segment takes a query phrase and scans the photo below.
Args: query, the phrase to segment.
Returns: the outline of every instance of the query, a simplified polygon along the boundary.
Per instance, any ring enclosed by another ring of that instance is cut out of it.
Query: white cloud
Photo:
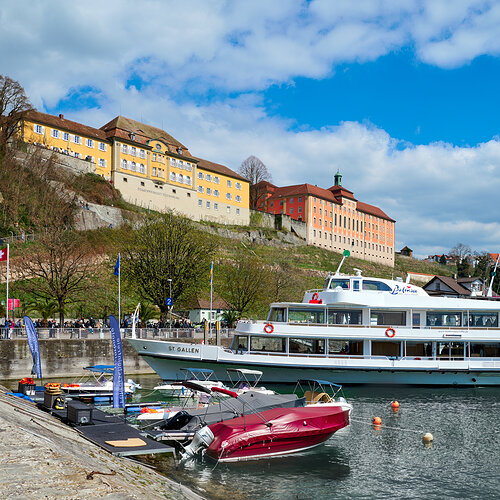
[[[142,1],[101,2],[93,1],[71,3],[60,0],[49,3],[20,1],[4,4],[0,13],[0,44],[3,48],[1,72],[21,81],[37,108],[53,107],[73,89],[89,87],[98,90],[99,108],[64,113],[69,117],[100,127],[118,113],[162,127],[190,147],[193,153],[236,169],[244,158],[255,153],[271,168],[276,184],[310,183],[329,188],[338,167],[344,175],[344,182],[360,200],[378,205],[397,220],[397,246],[409,245],[421,254],[449,248],[460,241],[482,250],[499,250],[500,232],[496,216],[496,198],[500,185],[500,144],[497,139],[468,148],[439,143],[416,147],[399,142],[373,125],[348,122],[318,130],[300,130],[301,125],[268,116],[256,93],[273,83],[293,84],[294,77],[322,78],[331,74],[340,62],[369,61],[394,50],[412,45],[419,59],[446,68],[466,63],[481,54],[497,55],[500,49],[497,33],[500,8],[495,2],[456,0],[452,6],[445,0],[368,1],[327,0],[270,2],[266,0],[247,2],[194,0],[183,2]],[[206,104],[189,98],[190,94],[232,95]],[[127,88],[127,80],[135,71],[143,80],[141,89]]]

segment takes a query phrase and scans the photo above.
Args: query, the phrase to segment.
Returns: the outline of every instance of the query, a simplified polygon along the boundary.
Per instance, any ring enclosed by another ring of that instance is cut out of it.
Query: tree
[[[439,259],[439,264],[446,266],[447,264],[447,260],[445,254],[442,254],[440,258]]]
[[[489,254],[485,252],[481,253],[475,252],[474,255],[475,264],[474,271],[474,275],[482,279],[484,283],[489,284],[489,280],[495,263]]]
[[[168,308],[165,303],[165,299],[170,296],[170,286],[175,305],[205,287],[209,282],[210,263],[216,248],[215,240],[211,236],[196,229],[190,220],[168,211],[162,214],[154,214],[147,217],[141,227],[134,232],[123,253],[122,272],[124,277],[139,294],[160,309],[163,319],[166,319]]]
[[[30,293],[39,299],[47,301],[56,300],[59,314],[59,320],[61,327],[64,325],[65,311],[69,303],[81,301],[89,291],[95,266],[91,250],[80,235],[65,228],[63,224],[59,227],[52,225],[40,236],[35,245],[22,249],[19,265],[21,279],[26,280],[21,286],[25,292]]]
[[[10,138],[15,135],[19,128],[21,121],[25,114],[33,108],[23,88],[17,81],[13,80],[7,76],[0,75],[0,152],[5,152],[7,144]]]
[[[263,181],[272,182],[272,177],[265,164],[258,158],[254,156],[251,156],[244,160],[239,169],[239,173],[248,180],[250,181],[250,208],[257,210],[260,201],[266,192],[260,184]]]
[[[456,246],[451,249],[449,253],[456,258],[457,273],[458,277],[467,277],[470,275],[471,267],[471,255],[472,253],[470,247],[465,245],[459,242]]]
[[[26,307],[26,311],[27,313],[31,311],[39,314],[42,319],[42,326],[46,327],[48,323],[48,318],[53,317],[58,310],[58,303],[52,299],[45,297],[45,298],[29,302]]]
[[[268,276],[267,271],[257,257],[249,257],[242,253],[236,256],[235,262],[227,262],[220,270],[221,277],[220,294],[225,300],[231,304],[240,317],[252,310],[258,303],[265,293]]]

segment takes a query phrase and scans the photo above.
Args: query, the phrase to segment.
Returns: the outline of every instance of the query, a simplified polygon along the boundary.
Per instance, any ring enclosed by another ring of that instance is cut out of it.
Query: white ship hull
[[[163,380],[183,380],[183,374],[180,369],[187,366],[213,369],[218,380],[228,381],[226,368],[249,368],[263,371],[262,383],[295,383],[298,378],[305,378],[327,380],[341,384],[413,385],[460,386],[500,386],[500,360],[478,360],[474,359],[455,361],[435,359],[428,360],[343,358],[312,358],[255,354],[237,354],[222,347],[151,340],[135,339],[127,339],[135,349]]]

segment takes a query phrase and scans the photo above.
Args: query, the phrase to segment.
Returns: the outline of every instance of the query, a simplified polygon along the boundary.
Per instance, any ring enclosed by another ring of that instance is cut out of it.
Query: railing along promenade
[[[37,327],[38,339],[111,339],[111,332],[109,328],[59,328]],[[158,340],[165,339],[186,339],[201,340],[205,338],[205,334],[203,328],[136,328],[135,332],[137,338]],[[26,333],[24,328],[12,328],[6,331],[3,327],[0,330],[0,340],[19,339],[26,339]],[[234,330],[226,328],[222,328],[219,334],[220,338],[228,338],[233,334]],[[121,333],[123,338],[132,338],[132,328],[122,328]],[[215,339],[216,333],[214,328],[211,333],[207,333],[207,338]]]

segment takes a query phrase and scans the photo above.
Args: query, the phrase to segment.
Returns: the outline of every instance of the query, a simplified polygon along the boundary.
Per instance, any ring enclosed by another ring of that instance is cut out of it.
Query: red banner
[[[11,311],[15,308],[19,308],[20,306],[20,299],[8,299],[8,310]]]

